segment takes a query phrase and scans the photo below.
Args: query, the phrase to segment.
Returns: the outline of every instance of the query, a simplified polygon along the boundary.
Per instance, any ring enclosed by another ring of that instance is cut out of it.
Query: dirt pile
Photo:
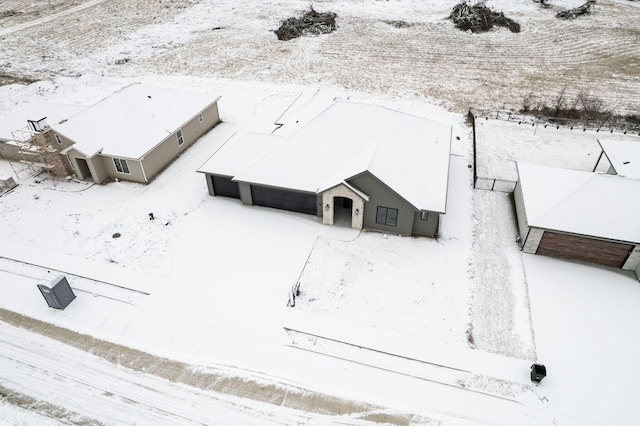
[[[331,12],[319,13],[312,8],[306,12],[299,18],[292,17],[284,20],[279,28],[275,32],[279,40],[287,41],[305,35],[317,35],[330,33],[336,30],[336,14]]]
[[[488,31],[495,26],[504,27],[508,28],[512,32],[519,33],[521,28],[519,23],[511,19],[504,16],[503,12],[497,12],[493,11],[482,2],[471,5],[465,1],[455,6],[448,18],[453,21],[456,27],[464,31],[470,31],[474,33],[484,32]]]

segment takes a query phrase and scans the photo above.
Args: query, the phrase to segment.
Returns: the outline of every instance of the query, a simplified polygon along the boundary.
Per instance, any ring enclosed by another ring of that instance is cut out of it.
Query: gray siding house
[[[240,199],[244,204],[269,207],[313,215],[321,218],[324,224],[347,223],[354,229],[373,229],[403,235],[437,236],[440,217],[446,210],[451,139],[451,127],[446,125],[377,106],[343,101],[337,101],[311,121],[287,137],[270,135],[250,134],[230,140],[198,170],[205,175],[210,194]]]
[[[207,94],[135,84],[132,84],[59,124],[52,125],[52,130],[61,154],[65,156],[73,172],[81,179],[101,183],[114,179],[146,183],[204,134],[220,122],[217,99]]]
[[[518,163],[518,179],[514,193],[521,248],[523,252],[557,257],[602,265],[632,271],[640,278],[640,195],[640,180],[608,174],[594,173]]]

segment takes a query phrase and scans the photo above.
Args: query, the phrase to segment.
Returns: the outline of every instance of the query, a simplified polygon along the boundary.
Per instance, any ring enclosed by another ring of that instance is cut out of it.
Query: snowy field
[[[93,74],[129,76],[153,74],[169,74],[330,87],[373,93],[378,97],[398,99],[429,99],[463,114],[470,108],[520,108],[526,95],[539,99],[553,99],[563,87],[571,98],[582,91],[601,98],[613,109],[635,113],[640,92],[637,68],[640,54],[637,48],[637,2],[622,0],[598,1],[594,15],[570,21],[555,19],[555,12],[583,4],[583,0],[552,0],[548,9],[530,0],[488,0],[487,5],[518,21],[523,31],[515,35],[504,28],[481,35],[471,35],[456,29],[445,19],[458,0],[437,0],[351,1],[329,0],[312,2],[316,10],[336,12],[338,16],[338,30],[329,37],[297,39],[287,43],[279,42],[273,33],[283,19],[296,15],[310,6],[307,0],[272,0],[239,4],[233,1],[191,0],[157,1],[95,0],[81,2],[3,0],[2,9],[24,12],[0,20],[2,47],[0,54],[0,71],[39,78]],[[387,22],[404,21],[408,26],[399,29]],[[67,12],[69,7],[76,4],[83,9]]]
[[[508,194],[472,190],[471,132],[464,115],[469,107],[517,108],[533,87],[536,96],[553,96],[565,85],[569,93],[587,91],[622,111],[636,111],[640,92],[639,52],[633,42],[640,9],[631,1],[599,1],[594,15],[567,22],[553,18],[556,11],[582,2],[562,0],[545,9],[530,1],[488,1],[524,25],[518,36],[502,29],[478,36],[459,32],[444,20],[454,1],[321,1],[313,7],[338,13],[338,31],[331,35],[279,43],[272,32],[281,20],[306,8],[310,4],[294,0],[244,3],[204,1],[34,1],[2,1],[0,11],[22,11],[0,19],[0,73],[35,78],[35,84],[0,86],[0,117],[31,103],[45,101],[89,105],[133,82],[220,94],[221,122],[147,186],[123,182],[95,185],[78,182],[24,179],[14,191],[0,198],[0,326],[0,424],[133,423],[153,418],[155,423],[258,424],[427,424],[636,425],[640,420],[635,407],[640,347],[633,338],[639,319],[640,287],[635,277],[620,271],[522,254],[517,248],[514,212]],[[301,95],[309,108],[289,112],[282,133],[295,131],[295,116],[306,120],[336,97],[381,105],[454,125],[448,203],[438,239],[410,238],[325,225],[310,216],[242,205],[238,201],[208,196],[204,176],[195,172],[226,140],[249,131],[271,133],[276,120]],[[591,137],[580,150],[562,150],[567,133],[554,129],[514,130],[514,123],[483,126],[483,167],[505,179],[512,178],[513,160],[527,158],[591,170],[599,153]],[[78,297],[65,311],[48,309],[35,285],[59,271],[67,273]],[[534,361],[545,363],[550,375],[537,387],[528,380],[528,366]],[[289,289],[299,281],[301,290],[295,308],[286,307]],[[0,160],[0,179],[13,174],[7,162]],[[78,362],[74,373],[60,364],[72,358]],[[386,22],[401,19],[413,25],[400,29]],[[38,326],[14,313],[42,321]]]

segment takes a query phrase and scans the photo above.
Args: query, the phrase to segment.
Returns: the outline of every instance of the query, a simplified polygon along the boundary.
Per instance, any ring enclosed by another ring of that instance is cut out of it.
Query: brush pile
[[[493,11],[486,6],[484,2],[481,2],[471,5],[465,1],[455,6],[448,18],[453,21],[456,27],[464,31],[470,31],[474,33],[484,32],[488,31],[495,26],[504,27],[508,28],[511,32],[518,33],[521,29],[519,23],[509,18],[505,17],[503,13]]]
[[[275,32],[279,40],[287,41],[305,35],[314,35],[327,34],[336,30],[336,14],[331,12],[319,13],[312,8],[306,12],[299,18],[292,17],[284,20],[279,28]]]
[[[582,5],[575,8],[564,11],[558,12],[556,15],[557,18],[568,20],[574,19],[581,15],[585,15],[591,13],[594,6],[595,6],[596,2],[595,0],[590,0]]]

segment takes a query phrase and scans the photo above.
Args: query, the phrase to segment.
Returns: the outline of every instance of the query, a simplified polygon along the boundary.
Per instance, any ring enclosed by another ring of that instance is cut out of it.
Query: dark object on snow
[[[383,22],[396,28],[407,28],[413,26],[414,24],[399,20],[385,20],[381,22]]]
[[[22,14],[23,12],[18,11],[14,10],[8,10],[6,11],[0,12],[0,19],[5,18],[11,17]]]
[[[150,220],[154,220],[155,218],[153,213],[149,213],[149,218]]]
[[[39,284],[37,286],[45,299],[49,307],[64,310],[76,297],[67,280],[63,275],[59,276],[51,282],[52,288],[45,285]]]
[[[564,11],[558,12],[556,15],[557,18],[568,20],[577,18],[577,16],[581,15],[590,14],[594,5],[596,4],[596,0],[590,0],[578,7]]]
[[[505,17],[503,13],[493,11],[487,7],[481,2],[470,6],[465,0],[455,6],[448,18],[452,20],[456,27],[464,31],[470,31],[474,33],[489,31],[495,25],[509,28],[510,32],[519,33],[521,30],[520,24],[512,19]]]
[[[542,364],[535,363],[531,365],[530,377],[532,382],[536,383],[540,383],[541,380],[545,377],[546,377],[547,372],[546,371],[546,367]]]
[[[549,4],[549,0],[534,0],[535,3],[537,3],[541,4],[544,8],[548,8],[552,6]]]
[[[283,21],[280,27],[274,31],[279,40],[286,41],[305,35],[314,35],[327,34],[336,30],[336,14],[331,12],[320,13],[311,8],[310,11],[305,12],[301,18],[289,18]]]
[[[0,194],[6,191],[9,191],[13,189],[17,186],[17,184],[13,178],[9,177],[7,180],[0,179]]]

